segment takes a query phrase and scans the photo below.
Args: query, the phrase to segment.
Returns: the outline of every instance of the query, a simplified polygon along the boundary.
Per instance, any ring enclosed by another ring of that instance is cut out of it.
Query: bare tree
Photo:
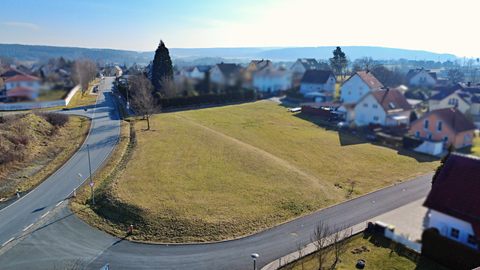
[[[370,70],[374,68],[378,65],[378,62],[371,57],[363,57],[359,59],[358,58],[358,63],[362,68],[364,70]]]
[[[473,84],[477,83],[479,80],[479,76],[478,71],[475,67],[475,69],[471,70],[470,75],[470,79],[469,81]]]
[[[333,246],[333,250],[335,257],[334,265],[333,268],[339,262],[341,262],[340,257],[343,254],[347,251],[349,247],[351,242],[351,238],[353,230],[346,225],[342,225],[340,226],[334,226],[332,230],[331,241]]]
[[[319,270],[322,270],[323,266],[327,260],[330,256],[330,251],[327,247],[330,243],[330,229],[328,225],[322,222],[317,222],[316,226],[312,235],[311,236],[311,240],[314,244],[316,249],[315,255],[318,261],[319,265]]]
[[[147,130],[151,129],[150,128],[150,118],[157,110],[156,102],[152,94],[154,88],[151,82],[142,74],[137,75],[133,75],[130,79],[131,90],[133,95],[132,102],[132,106],[137,113],[138,114],[143,116],[147,121]]]
[[[465,77],[464,73],[458,69],[450,69],[447,74],[447,78],[449,82],[449,83],[454,84],[458,83],[463,81]]]
[[[84,59],[82,60],[76,60],[74,63],[72,72],[73,74],[73,78],[72,78],[75,84],[80,84],[81,90],[82,95],[86,94],[85,93],[88,89],[89,83],[95,76],[98,72],[99,70],[97,64],[93,61],[89,59]]]
[[[161,88],[161,93],[162,97],[168,98],[177,97],[179,94],[179,92],[178,92],[174,82],[171,78],[167,77],[163,77],[160,82]]]

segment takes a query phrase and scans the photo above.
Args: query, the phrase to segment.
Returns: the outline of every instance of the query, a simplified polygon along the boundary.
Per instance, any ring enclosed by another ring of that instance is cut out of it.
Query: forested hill
[[[154,52],[141,52],[121,50],[105,49],[94,49],[71,47],[37,46],[13,44],[0,44],[0,56],[4,56],[29,61],[44,59],[63,57],[71,60],[84,57],[88,57],[94,60],[102,59],[106,62],[116,62],[121,64],[126,63],[129,65],[135,62],[139,64],[147,64],[154,58]],[[185,48],[169,48],[172,59],[181,58],[190,61],[197,58],[212,57],[239,58],[252,59],[270,59],[276,61],[293,61],[299,58],[305,58],[326,59],[330,58],[335,47],[331,46],[326,46],[322,47],[268,48],[193,48],[189,49]],[[458,57],[452,54],[442,54],[424,51],[377,47],[354,46],[342,46],[342,49],[350,60],[354,60],[365,56],[375,59],[398,59],[403,58],[411,60],[442,61],[454,60]]]
[[[117,62],[121,64],[125,62],[130,64],[134,62],[141,63],[149,63],[153,58],[153,52],[146,52],[138,53],[140,52],[122,50],[104,49],[93,49],[73,47],[38,46],[14,44],[0,44],[0,56],[15,58],[22,61],[27,61],[46,60],[53,57],[57,58],[62,57],[66,59],[72,60],[85,57],[95,60],[103,59],[106,62]]]

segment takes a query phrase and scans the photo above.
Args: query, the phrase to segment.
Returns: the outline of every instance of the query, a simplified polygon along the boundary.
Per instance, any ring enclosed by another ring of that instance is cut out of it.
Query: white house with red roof
[[[431,210],[428,228],[434,227],[438,229],[441,235],[462,243],[474,249],[479,249],[480,235],[480,158],[468,155],[452,153],[445,164],[433,185],[431,190],[426,200],[423,205]]]
[[[39,97],[39,78],[33,76],[20,74],[22,75],[16,75],[5,80],[6,93],[8,101],[16,101],[35,100]]]
[[[380,90],[383,86],[368,70],[366,71],[360,71],[356,72],[351,76],[346,81],[342,83],[341,92],[341,101],[345,103],[356,103],[371,91],[375,91]]]

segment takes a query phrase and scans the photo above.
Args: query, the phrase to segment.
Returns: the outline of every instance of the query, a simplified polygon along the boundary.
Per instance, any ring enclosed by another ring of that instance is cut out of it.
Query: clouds
[[[41,29],[40,28],[38,25],[30,23],[20,22],[2,22],[0,23],[9,26],[25,28],[29,28],[35,30]]]

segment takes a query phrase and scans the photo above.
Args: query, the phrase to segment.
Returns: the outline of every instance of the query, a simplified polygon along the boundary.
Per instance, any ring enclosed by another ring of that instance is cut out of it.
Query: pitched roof
[[[303,75],[302,80],[301,78],[301,83],[324,84],[327,83],[330,76],[334,76],[333,71],[329,70],[307,70]]]
[[[8,70],[1,74],[0,73],[0,77],[12,77],[17,75],[21,75],[24,74],[16,70],[9,68]]]
[[[239,69],[237,65],[236,64],[224,63],[223,62],[221,63],[216,65],[224,76],[234,76],[236,72],[237,73]]]
[[[384,89],[386,90],[372,91],[368,94],[371,94],[383,108],[385,112],[394,111],[407,111],[413,109],[401,92],[395,89]]]
[[[409,71],[406,76],[407,81],[409,81],[416,75],[424,71],[432,77],[432,78],[436,80],[437,78],[437,76],[435,72],[430,72],[430,70],[427,70],[423,68],[415,68],[417,69],[413,69],[409,70]]]
[[[476,126],[459,110],[454,108],[443,108],[445,109],[440,109],[432,111],[431,113],[435,113],[439,118],[455,132],[458,133],[466,131],[475,130]],[[428,114],[420,118],[428,117]]]
[[[38,81],[39,79],[39,78],[33,76],[27,75],[20,74],[22,75],[16,75],[12,77],[5,80],[5,82],[23,81]]]
[[[117,65],[115,66],[114,67],[114,68],[120,71],[122,71],[122,69]]]
[[[374,77],[372,73],[367,70],[368,71],[358,71],[351,75],[346,81],[342,83],[342,85],[346,83],[349,80],[356,75],[357,75],[371,88],[369,89],[379,88],[383,87],[383,84],[382,84]]]
[[[271,61],[269,60],[265,60],[261,59],[263,60],[252,60],[253,64],[254,63],[258,70],[267,69],[274,69],[274,67]]]
[[[455,88],[451,88],[449,89],[438,93],[432,96],[429,100],[442,100],[453,94],[456,94],[460,99],[464,100],[467,104],[471,104],[471,100],[473,96],[473,95],[468,92],[463,91],[454,89]]]
[[[296,61],[299,61],[307,71],[310,70],[318,70],[320,69],[320,65],[318,63],[315,59],[300,58]]]
[[[199,65],[195,67],[200,71],[198,72],[203,72],[210,71],[212,68],[212,66],[206,65]]]
[[[424,206],[468,222],[472,225],[476,238],[480,238],[480,158],[456,153],[452,153],[448,159],[436,180],[424,204]]]

